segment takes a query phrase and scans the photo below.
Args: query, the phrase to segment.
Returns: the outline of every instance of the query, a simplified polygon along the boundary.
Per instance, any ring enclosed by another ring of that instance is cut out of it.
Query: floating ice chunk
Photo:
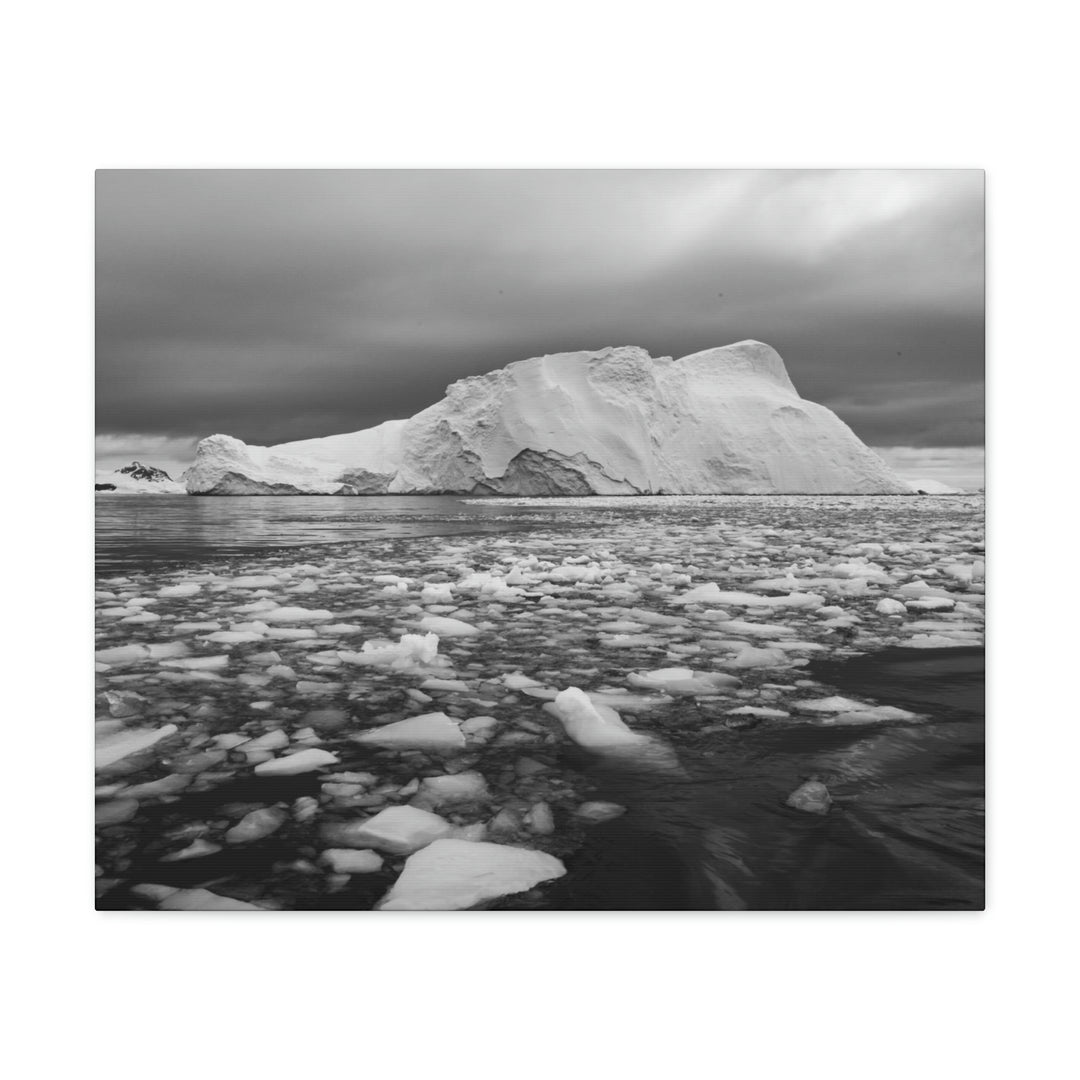
[[[402,873],[389,892],[377,906],[377,910],[465,910],[487,900],[528,890],[542,882],[563,876],[567,872],[561,861],[543,852],[480,841],[474,842],[458,839],[440,839],[409,857]]]
[[[202,639],[210,642],[224,644],[235,644],[257,642],[262,640],[264,635],[260,633],[249,631],[218,631],[202,637]]]
[[[639,673],[630,673],[627,678],[631,685],[639,688],[659,690],[671,694],[712,694],[722,689],[739,685],[740,680],[733,676],[721,673],[696,672],[688,668],[666,668]]]
[[[727,711],[726,715],[735,715],[733,716],[745,715],[759,717],[765,719],[781,719],[789,717],[790,713],[783,710],[767,707],[742,706],[737,708]]]
[[[498,725],[498,720],[491,716],[478,716],[467,719],[459,725],[462,732],[474,738],[486,738]]]
[[[826,726],[836,726],[870,724],[891,721],[905,721],[919,719],[918,714],[894,707],[888,706],[873,706],[850,712],[835,713],[821,716],[817,723]]]
[[[788,664],[787,655],[780,648],[765,648],[745,647],[730,660],[726,661],[727,666],[739,668],[750,668],[780,666]]]
[[[526,696],[545,701],[552,701],[557,695],[558,691],[553,688],[540,685],[528,686],[521,689],[521,693]]]
[[[278,807],[257,809],[247,814],[234,826],[226,831],[224,838],[230,844],[251,843],[262,839],[279,829],[288,819],[287,813]]]
[[[648,625],[665,626],[687,626],[687,619],[682,617],[666,615],[649,611],[645,609],[632,608],[627,611],[627,615],[634,620]]]
[[[342,683],[304,680],[301,680],[296,683],[296,692],[300,694],[311,694],[332,693],[342,689]]]
[[[161,660],[161,666],[165,667],[200,671],[211,670],[221,670],[227,667],[229,663],[229,655],[215,655],[211,656],[201,656],[178,659]]]
[[[357,850],[341,848],[337,849],[326,849],[319,856],[320,861],[327,865],[332,872],[338,874],[352,874],[377,872],[382,869],[383,861],[382,857],[372,850]]]
[[[207,621],[203,622],[183,622],[175,624],[171,627],[171,631],[176,634],[183,634],[207,631],[215,631],[221,628],[220,622],[216,621]]]
[[[324,827],[324,836],[331,838],[334,843],[347,848],[373,848],[392,854],[411,854],[431,843],[449,835],[453,828],[450,822],[431,812],[411,806],[399,806],[385,809],[368,820]]]
[[[190,859],[204,857],[218,853],[223,850],[221,846],[198,837],[191,844],[184,848],[163,856],[159,862],[170,862],[185,861]]]
[[[949,593],[945,590],[929,586],[922,578],[917,580],[904,584],[895,590],[898,594],[906,598],[920,598],[936,596],[950,599]]]
[[[903,602],[889,598],[884,598],[877,603],[875,609],[879,614],[889,615],[904,614],[907,610]]]
[[[463,749],[467,741],[457,722],[441,711],[404,719],[351,737],[358,743],[401,749],[448,751]]]
[[[318,635],[314,629],[306,628],[278,627],[271,627],[267,632],[265,636],[270,639],[293,641],[309,639],[315,639]]]
[[[761,636],[770,638],[793,635],[796,631],[790,627],[778,624],[760,623],[737,620],[730,620],[712,623],[718,629],[737,636]]]
[[[917,634],[902,642],[902,647],[923,649],[928,648],[950,648],[971,646],[973,642],[971,638],[958,636],[948,636],[940,634]]]
[[[95,660],[111,664],[127,664],[140,662],[150,658],[150,651],[146,645],[138,644],[129,644],[105,649],[95,652]]]
[[[815,781],[807,781],[791,793],[785,801],[787,805],[800,811],[822,815],[828,814],[832,803],[830,794],[825,784]]]
[[[281,656],[275,651],[268,651],[268,652],[249,655],[246,659],[250,663],[267,666],[281,664]]]
[[[626,808],[617,803],[598,801],[582,803],[574,812],[575,817],[588,824],[598,824],[617,818],[626,812]]]
[[[489,794],[486,780],[481,773],[474,771],[466,771],[461,773],[425,778],[420,782],[418,792],[411,801],[412,805],[425,809],[435,810],[445,807],[486,800]]]
[[[289,737],[283,729],[275,729],[242,744],[242,748],[244,752],[271,750],[281,749],[289,745]]]
[[[296,623],[329,621],[335,617],[333,613],[325,610],[311,610],[298,607],[277,607],[272,610],[264,611],[262,617],[263,621],[270,623]]]
[[[447,679],[442,679],[434,677],[428,677],[421,684],[421,690],[452,691],[461,692],[470,690],[469,684],[461,680]]]
[[[832,696],[820,699],[794,702],[795,707],[804,712],[821,713],[838,713],[862,710],[867,707],[865,703],[840,696]]]
[[[263,612],[275,609],[279,606],[276,601],[265,598],[242,605],[236,607],[232,609],[235,613],[242,614],[251,614]]]
[[[317,770],[332,764],[336,764],[340,761],[336,755],[321,749],[304,749],[298,753],[264,762],[255,766],[254,773],[263,776],[293,775]]]
[[[442,604],[454,604],[453,586],[448,583],[427,583],[421,591],[420,600],[421,605]]]
[[[622,709],[628,709],[635,712],[663,705],[671,705],[670,698],[666,693],[648,694],[634,693],[630,691],[610,690],[591,690],[587,694],[595,706],[603,705],[615,710]]]
[[[161,621],[161,616],[151,612],[142,612],[121,619],[120,622],[124,624],[147,624]]]
[[[271,588],[282,585],[281,579],[263,574],[262,576],[243,576],[224,582],[227,587],[237,589],[254,589]]]
[[[550,806],[546,801],[535,802],[524,818],[525,823],[534,834],[541,835],[549,835],[555,831],[554,817]]]
[[[464,621],[449,617],[429,615],[420,620],[420,630],[436,633],[441,637],[466,637],[480,635],[480,629]]]
[[[955,600],[951,598],[937,596],[907,601],[905,606],[909,610],[947,610],[952,609],[955,605]]]
[[[174,585],[164,586],[158,590],[158,596],[165,597],[184,597],[196,595],[201,591],[201,585],[195,582],[185,582]]]
[[[664,644],[663,640],[655,635],[643,634],[618,634],[609,636],[602,634],[600,640],[603,647],[616,648],[634,648],[646,646],[658,647]]]
[[[722,593],[719,587],[714,581],[697,587],[671,599],[671,603],[680,604],[720,603],[727,602],[722,598],[726,596],[747,596],[751,594],[731,593]],[[754,597],[748,602],[756,602],[758,598]],[[735,604],[743,601],[734,600]]]
[[[918,714],[892,706],[875,706],[839,696],[834,696],[813,701],[799,701],[792,703],[799,711],[819,714],[821,718],[818,722],[829,725],[866,724],[893,720],[897,721],[919,719]]]
[[[179,728],[174,724],[167,724],[155,729],[145,728],[133,728],[114,730],[95,742],[95,764],[98,769],[104,768],[126,757],[139,752],[176,733]]]
[[[134,818],[138,811],[139,804],[136,799],[126,797],[96,804],[95,811],[95,827],[102,828],[124,823]]]
[[[343,661],[357,665],[387,667],[400,670],[429,666],[435,661],[438,653],[439,636],[433,632],[422,635],[404,634],[396,645],[388,641],[372,640],[364,642],[360,652],[340,652],[339,656]]]
[[[201,888],[191,889],[176,889],[168,886],[150,885],[136,885],[130,891],[156,901],[160,910],[217,911],[258,911],[267,910],[254,904],[217,894]]]
[[[635,745],[640,746],[650,741],[646,736],[636,734],[624,723],[615,710],[603,705],[595,706],[585,692],[575,686],[562,691],[545,707],[560,720],[569,738],[577,744],[587,748],[600,748]]]
[[[170,774],[158,780],[132,786],[126,789],[124,793],[127,798],[143,799],[176,794],[189,786],[194,778],[190,775],[178,774]]]

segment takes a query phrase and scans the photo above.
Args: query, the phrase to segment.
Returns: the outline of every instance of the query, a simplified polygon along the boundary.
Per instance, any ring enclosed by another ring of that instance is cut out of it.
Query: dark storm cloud
[[[871,445],[965,445],[981,442],[983,349],[982,304],[982,176],[975,172],[676,171],[398,172],[105,172],[97,175],[98,431],[187,438],[222,431],[262,444],[352,430],[415,412],[441,397],[447,382],[536,354],[639,343],[656,355],[679,355],[752,336],[778,347],[801,394],[833,407]]]

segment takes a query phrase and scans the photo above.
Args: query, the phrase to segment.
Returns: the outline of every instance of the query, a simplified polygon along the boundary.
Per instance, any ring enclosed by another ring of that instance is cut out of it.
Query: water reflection
[[[364,539],[511,531],[560,511],[558,507],[511,507],[499,504],[467,503],[452,496],[395,496],[358,498],[316,497],[202,497],[161,495],[157,496],[98,496],[96,502],[96,565],[101,574],[143,569],[169,562],[244,554],[281,547],[299,547]]]

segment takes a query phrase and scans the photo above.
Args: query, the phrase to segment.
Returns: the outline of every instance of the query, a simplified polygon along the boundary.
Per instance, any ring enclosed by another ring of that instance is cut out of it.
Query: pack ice
[[[800,398],[777,351],[759,341],[745,341],[676,359],[651,357],[644,349],[630,346],[554,354],[513,363],[501,369],[451,384],[443,400],[407,420],[390,421],[360,432],[260,448],[220,433],[203,440],[185,477],[188,493],[227,495],[425,493],[536,495],[714,494],[725,493],[905,494],[911,491],[831,410]]]

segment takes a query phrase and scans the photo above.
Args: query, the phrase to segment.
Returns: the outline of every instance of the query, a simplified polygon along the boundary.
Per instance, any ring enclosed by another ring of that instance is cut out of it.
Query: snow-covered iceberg
[[[391,421],[366,431],[269,447],[249,446],[227,435],[214,435],[199,443],[195,462],[186,473],[187,491],[194,494],[320,494],[441,493],[484,495],[573,495],[817,493],[909,494],[907,486],[829,409],[800,398],[777,351],[759,341],[745,341],[676,359],[650,357],[645,350],[631,346],[547,355],[451,384],[443,400],[407,420]]]

